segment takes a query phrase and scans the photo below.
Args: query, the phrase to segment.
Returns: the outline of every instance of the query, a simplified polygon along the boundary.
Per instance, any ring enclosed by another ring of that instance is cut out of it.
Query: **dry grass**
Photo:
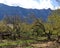
[[[31,46],[33,46],[35,48],[60,48],[59,44],[58,43],[54,41],[55,42],[50,41],[50,42],[40,44],[36,43],[38,44],[31,44]]]

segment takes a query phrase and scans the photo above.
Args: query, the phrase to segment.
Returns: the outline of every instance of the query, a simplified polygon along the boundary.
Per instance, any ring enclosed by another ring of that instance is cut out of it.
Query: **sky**
[[[60,0],[0,0],[0,3],[2,3],[6,4],[10,6],[17,6],[25,8],[29,8],[28,9],[30,8],[35,9],[49,9],[47,8],[55,9],[60,8]]]

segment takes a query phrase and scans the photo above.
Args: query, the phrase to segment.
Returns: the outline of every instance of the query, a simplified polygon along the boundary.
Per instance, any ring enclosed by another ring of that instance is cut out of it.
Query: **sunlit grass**
[[[14,45],[18,45],[29,44],[35,41],[36,40],[18,40],[14,41],[8,40],[2,40],[2,43],[0,43],[0,46],[7,46]]]

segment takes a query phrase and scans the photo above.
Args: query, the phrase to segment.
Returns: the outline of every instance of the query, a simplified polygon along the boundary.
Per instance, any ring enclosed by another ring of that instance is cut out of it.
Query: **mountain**
[[[36,9],[28,9],[17,6],[10,6],[0,3],[0,21],[4,16],[5,15],[11,16],[18,15],[22,17],[22,18],[26,16],[28,16],[28,14],[34,13],[35,16],[39,18],[40,16],[43,20],[47,20],[46,19],[50,14],[52,11],[49,7],[49,9],[40,9],[42,10]]]

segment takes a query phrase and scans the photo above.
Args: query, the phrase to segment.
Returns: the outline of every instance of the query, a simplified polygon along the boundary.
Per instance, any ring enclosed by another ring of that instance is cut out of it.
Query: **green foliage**
[[[13,16],[7,17],[9,16],[5,17],[1,22],[0,20],[0,35],[1,33],[0,37],[2,38],[3,36],[3,39],[7,39],[6,38],[15,40],[20,39],[25,39],[29,40],[27,39],[38,40],[51,40],[57,38],[59,38],[60,34],[60,13],[59,15],[60,11],[58,10],[54,10],[56,11],[52,12],[50,16],[49,16],[47,21],[46,22],[42,22],[42,20],[38,18],[34,17],[34,15],[33,14],[29,16],[26,18],[24,19],[28,21],[28,19],[31,19],[35,22],[30,23],[24,22],[21,21],[19,16],[16,16],[14,17],[15,16],[11,17]],[[24,43],[30,43],[30,41],[24,41]],[[15,42],[19,44],[19,41]],[[10,44],[9,42],[8,44]],[[21,41],[21,43],[22,43],[22,42]],[[5,44],[4,43],[4,45],[5,45]]]
[[[33,27],[33,33],[36,33],[37,36],[39,36],[43,34],[45,29],[44,26],[40,21],[41,20],[36,20],[33,24],[33,25],[32,29]]]
[[[3,22],[0,22],[0,32],[11,32],[12,29]]]
[[[51,14],[48,18],[48,22],[47,20],[48,23],[47,28],[48,26],[48,30],[50,30],[52,34],[52,36],[57,36],[56,38],[58,38],[59,35],[60,37],[59,33],[60,35],[60,10],[55,10],[55,11],[51,13]],[[55,37],[53,37],[53,38],[54,38]]]

